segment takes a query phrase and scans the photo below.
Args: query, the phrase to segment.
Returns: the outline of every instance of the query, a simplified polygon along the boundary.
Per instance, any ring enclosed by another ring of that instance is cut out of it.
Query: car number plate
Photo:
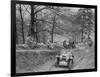
[[[67,65],[67,62],[63,61],[62,62],[61,60],[60,65]]]

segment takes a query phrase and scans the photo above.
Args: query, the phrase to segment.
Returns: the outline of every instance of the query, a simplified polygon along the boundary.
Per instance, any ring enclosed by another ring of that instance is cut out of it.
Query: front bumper
[[[59,64],[59,66],[68,66],[68,62],[64,61],[60,61]]]

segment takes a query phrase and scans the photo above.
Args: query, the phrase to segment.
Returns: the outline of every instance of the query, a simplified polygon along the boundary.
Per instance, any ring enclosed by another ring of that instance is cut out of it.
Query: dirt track
[[[74,50],[74,52],[73,53],[75,57],[74,60],[74,66],[72,70],[75,69],[87,69],[94,68],[94,49],[92,48],[86,48],[88,49],[84,49],[76,50],[78,49]],[[69,70],[67,68],[57,67],[55,67],[56,58],[54,56],[53,59],[47,61],[46,60],[44,64],[40,65],[39,65],[32,70],[28,71],[27,72],[36,72],[50,71],[54,71],[65,70]],[[33,51],[37,52],[39,50],[35,51],[37,50],[31,50],[28,52],[35,52]],[[19,72],[26,72],[25,70],[21,71]],[[20,52],[21,52],[25,51],[23,50],[21,51]],[[49,52],[52,52],[50,49]],[[42,49],[40,52],[43,51]],[[18,52],[20,51],[16,51]]]
[[[92,65],[93,67],[92,63],[93,65],[93,58],[94,54],[93,56],[93,51],[92,51],[88,49],[84,51],[83,50],[80,54],[79,52],[80,55],[75,57],[74,62],[74,68],[71,70],[76,69],[86,69],[93,68]],[[35,70],[35,72],[42,71],[54,71],[65,70],[69,70],[67,68],[59,67],[55,67],[55,64],[56,60],[53,60],[49,61],[43,65],[39,67],[39,68]],[[74,56],[77,52],[77,50],[75,54],[74,52]],[[90,67],[87,66],[90,65]],[[87,54],[87,55],[86,56],[86,54]],[[84,55],[85,55],[85,56],[84,57]],[[88,62],[88,60],[89,60],[89,61]],[[87,63],[86,64],[86,62],[87,62]]]

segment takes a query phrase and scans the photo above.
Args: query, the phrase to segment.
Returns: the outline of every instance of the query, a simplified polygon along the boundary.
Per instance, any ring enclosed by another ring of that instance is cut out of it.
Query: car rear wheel
[[[69,60],[68,65],[68,69],[71,70],[73,66],[73,60]]]

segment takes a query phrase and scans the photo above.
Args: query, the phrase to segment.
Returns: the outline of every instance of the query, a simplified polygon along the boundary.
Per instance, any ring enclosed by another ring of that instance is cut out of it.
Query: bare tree
[[[56,24],[56,15],[54,15],[53,20],[53,24],[52,22],[53,27],[52,25],[51,36],[51,43],[53,43],[54,35],[54,31]]]
[[[93,24],[93,14],[91,9],[86,8],[84,9],[80,9],[79,12],[81,14],[79,14],[81,22],[82,20],[81,24],[82,22],[81,28],[82,36],[82,40],[81,40],[83,43],[83,36],[84,38],[83,34],[87,34],[88,38],[89,38],[92,30]]]
[[[19,6],[19,8],[21,20],[22,32],[23,43],[25,43],[24,32],[24,23],[22,13],[21,3]]]

